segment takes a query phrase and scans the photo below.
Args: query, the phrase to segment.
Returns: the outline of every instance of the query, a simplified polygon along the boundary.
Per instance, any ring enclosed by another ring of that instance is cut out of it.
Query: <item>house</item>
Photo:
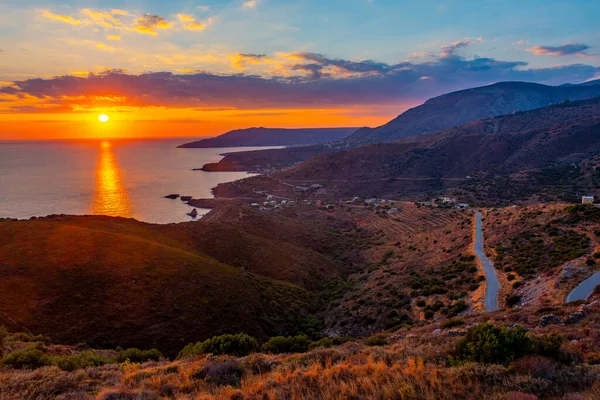
[[[251,203],[251,205],[250,203],[251,207],[258,207],[261,205],[258,203]]]
[[[313,184],[309,187],[312,189],[321,189],[323,186],[319,184]]]
[[[594,202],[594,196],[582,196],[582,204],[593,204]]]
[[[464,209],[469,208],[469,204],[465,203],[460,203],[456,205],[456,208],[460,209]]]
[[[396,214],[400,213],[399,209],[397,208],[392,208],[386,212],[389,214]]]
[[[367,204],[372,204],[376,202],[377,200],[377,198],[368,198],[370,199],[366,199],[365,202]]]
[[[440,197],[439,200],[440,201],[445,204],[448,203],[454,203],[455,201],[455,199],[447,197]]]
[[[272,200],[274,198],[273,195],[267,195],[267,200]]]

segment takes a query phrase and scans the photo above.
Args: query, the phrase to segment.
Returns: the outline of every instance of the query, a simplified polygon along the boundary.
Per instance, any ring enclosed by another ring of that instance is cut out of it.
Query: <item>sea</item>
[[[221,161],[222,153],[273,148],[269,147],[241,147],[235,148],[183,149],[176,146],[194,140],[189,138],[165,139],[50,141],[0,141],[0,218],[11,218],[24,219],[55,214],[90,215],[103,215],[127,217],[147,222],[164,224],[195,220],[187,214],[193,209],[179,199],[174,200],[163,198],[172,193],[199,198],[213,197],[211,189],[221,183],[234,181],[253,175],[243,172],[205,172],[192,170],[208,163]],[[200,217],[210,210],[197,209]]]

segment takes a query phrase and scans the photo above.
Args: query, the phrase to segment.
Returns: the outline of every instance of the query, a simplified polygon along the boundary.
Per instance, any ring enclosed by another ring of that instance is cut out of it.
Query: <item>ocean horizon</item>
[[[223,153],[268,148],[263,147],[191,149],[176,148],[181,144],[194,140],[193,137],[179,138],[111,139],[57,140],[0,140],[0,218],[27,219],[55,214],[120,216],[152,223],[175,223],[195,220],[188,215],[192,208],[180,200],[169,200],[163,196],[173,193],[201,198],[212,197],[212,188],[219,184],[244,178],[252,175],[244,172],[205,172],[192,170],[205,164],[221,161]],[[210,210],[198,209],[200,216],[206,214]]]

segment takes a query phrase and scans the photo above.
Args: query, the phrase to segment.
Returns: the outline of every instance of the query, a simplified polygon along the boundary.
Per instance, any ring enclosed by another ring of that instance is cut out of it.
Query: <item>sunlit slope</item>
[[[312,308],[309,294],[299,287],[270,279],[219,262],[211,257],[175,244],[157,234],[158,240],[152,238],[152,226],[122,219],[111,229],[97,229],[102,217],[56,217],[27,221],[0,221],[0,316],[0,324],[47,334],[58,340],[70,343],[86,342],[99,346],[127,346],[158,347],[168,352],[178,350],[186,343],[224,332],[246,332],[260,337],[294,331],[296,324]],[[120,225],[130,229],[114,229]]]

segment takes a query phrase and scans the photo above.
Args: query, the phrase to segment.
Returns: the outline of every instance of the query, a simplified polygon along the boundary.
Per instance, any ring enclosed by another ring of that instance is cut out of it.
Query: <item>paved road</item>
[[[566,299],[566,303],[579,300],[587,300],[597,285],[600,285],[600,272],[598,272],[589,278],[581,283],[569,293]]]
[[[475,211],[476,215],[476,237],[474,247],[475,253],[482,263],[485,271],[486,281],[486,293],[485,302],[486,312],[491,312],[499,309],[498,302],[498,295],[500,286],[493,263],[485,256],[484,247],[483,245],[484,241],[482,226],[482,217],[480,211]]]

